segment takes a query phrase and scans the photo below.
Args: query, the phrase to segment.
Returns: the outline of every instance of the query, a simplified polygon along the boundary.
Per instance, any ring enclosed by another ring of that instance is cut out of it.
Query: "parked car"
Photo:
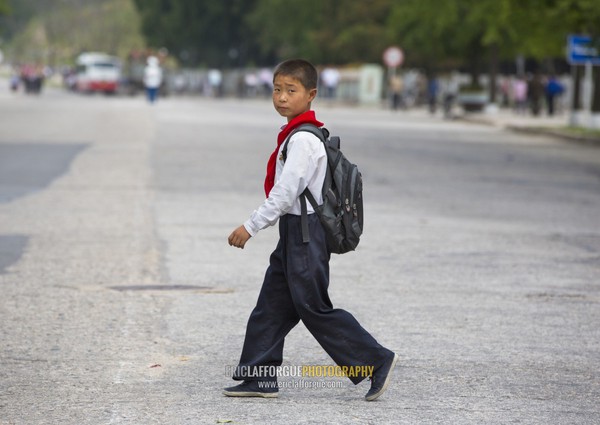
[[[121,78],[121,63],[119,59],[104,53],[89,52],[79,55],[76,62],[75,87],[77,91],[86,93],[101,92],[112,94],[116,92]]]

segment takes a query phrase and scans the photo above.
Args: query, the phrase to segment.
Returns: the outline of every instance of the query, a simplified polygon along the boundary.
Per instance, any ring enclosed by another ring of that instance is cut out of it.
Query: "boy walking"
[[[318,137],[308,132],[298,131],[288,140],[286,160],[281,154],[282,147],[292,131],[299,126],[308,123],[322,128],[310,106],[317,93],[317,70],[307,61],[296,59],[279,64],[274,73],[273,103],[277,112],[288,120],[278,136],[277,147],[269,158],[264,188],[267,198],[243,225],[234,230],[228,238],[229,245],[243,249],[247,241],[259,231],[279,221],[279,241],[271,256],[256,306],[249,317],[244,344],[239,364],[232,378],[243,383],[224,389],[224,395],[246,397],[278,397],[277,376],[272,371],[282,364],[284,338],[300,319],[337,365],[360,370],[373,370],[370,389],[364,397],[369,401],[376,399],[387,389],[398,356],[382,346],[364,329],[350,313],[340,309],[334,309],[328,295],[330,253],[327,246],[325,232],[312,207],[308,202],[309,242],[302,242],[300,195],[307,187],[320,205],[323,201],[321,191],[326,174],[327,158],[324,146]],[[349,376],[356,385],[368,376]]]

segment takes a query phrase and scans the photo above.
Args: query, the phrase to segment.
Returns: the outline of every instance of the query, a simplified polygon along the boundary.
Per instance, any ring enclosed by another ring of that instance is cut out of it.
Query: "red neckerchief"
[[[275,181],[276,167],[277,155],[281,145],[292,131],[301,124],[305,124],[307,123],[312,124],[318,127],[322,127],[324,124],[316,119],[314,111],[310,110],[299,115],[283,127],[277,138],[277,146],[269,158],[267,165],[267,171],[264,186],[266,196],[268,197],[270,192],[274,185]]]

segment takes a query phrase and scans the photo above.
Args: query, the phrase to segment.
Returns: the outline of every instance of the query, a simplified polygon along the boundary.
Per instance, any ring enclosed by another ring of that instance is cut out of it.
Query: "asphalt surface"
[[[471,123],[445,121],[420,111],[401,112],[333,106],[317,101],[315,109],[333,133],[341,136],[346,155],[359,164],[365,180],[365,234],[357,252],[332,258],[330,294],[334,305],[348,310],[383,344],[397,352],[400,359],[388,391],[376,402],[364,402],[368,382],[355,386],[343,377],[283,377],[278,400],[226,398],[220,393],[239,357],[247,318],[254,305],[270,252],[278,239],[276,229],[262,231],[241,250],[227,246],[227,236],[261,203],[264,167],[281,121],[267,100],[168,98],[151,107],[141,98],[81,96],[50,90],[35,98],[0,92],[0,425],[33,424],[600,424],[600,149]],[[286,338],[285,367],[333,364],[301,324]]]

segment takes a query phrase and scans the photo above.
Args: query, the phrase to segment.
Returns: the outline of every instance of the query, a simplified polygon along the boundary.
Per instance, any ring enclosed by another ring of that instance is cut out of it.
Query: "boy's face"
[[[307,90],[299,80],[291,76],[283,75],[277,75],[274,80],[273,97],[273,103],[275,108],[280,115],[286,117],[288,122],[299,115],[309,110],[312,102],[317,94],[317,90],[313,89]]]

